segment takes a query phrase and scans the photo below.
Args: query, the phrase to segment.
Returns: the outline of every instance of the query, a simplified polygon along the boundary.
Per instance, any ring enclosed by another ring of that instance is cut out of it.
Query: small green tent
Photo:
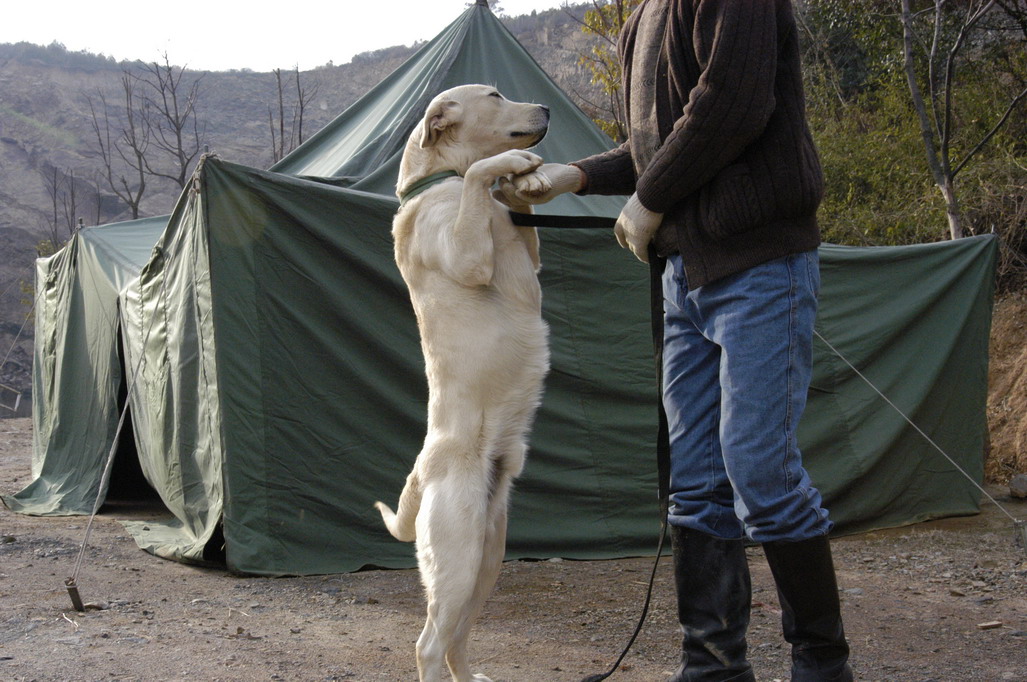
[[[257,574],[310,574],[413,565],[412,547],[392,540],[371,505],[375,499],[395,500],[424,437],[426,389],[415,321],[392,255],[390,220],[398,204],[392,194],[401,145],[431,95],[455,83],[492,82],[514,99],[536,99],[553,109],[553,129],[538,151],[550,160],[571,160],[606,148],[607,142],[525,53],[487,8],[474,5],[384,82],[269,172],[206,157],[172,216],[81,230],[63,251],[38,263],[33,483],[4,501],[14,510],[32,514],[88,514],[99,494],[107,452],[128,453],[130,445],[114,443],[120,408],[127,401],[140,466],[175,519],[167,523],[127,524],[139,545],[163,557],[199,562],[222,546],[230,569]],[[845,363],[850,361],[978,481],[981,477],[992,278],[997,241],[988,237],[885,250],[822,246],[823,289],[817,330],[833,349],[818,340],[811,397],[801,435],[805,458],[841,533],[977,511],[976,489]],[[647,272],[602,229],[542,231],[544,315],[551,327],[552,365],[526,468],[513,497],[508,556],[598,558],[651,553],[658,526],[655,462],[656,391],[649,335]],[[617,215],[615,199],[566,197],[546,209],[567,214]]]

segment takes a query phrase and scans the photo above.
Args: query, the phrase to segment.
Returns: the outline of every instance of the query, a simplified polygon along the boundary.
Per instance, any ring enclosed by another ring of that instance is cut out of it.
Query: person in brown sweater
[[[541,196],[519,198],[541,204],[564,192],[630,195],[614,229],[619,243],[658,271],[663,286],[662,401],[669,427],[669,514],[683,642],[681,664],[671,681],[755,679],[745,654],[751,591],[744,547],[745,538],[762,544],[779,591],[784,636],[792,645],[792,681],[852,680],[828,538],[832,524],[802,463],[795,437],[811,376],[813,326],[819,282],[817,209],[823,194],[823,175],[806,119],[796,28],[790,0],[644,0],[627,22],[618,44],[630,139],[611,151],[567,164],[542,165],[554,189]]]

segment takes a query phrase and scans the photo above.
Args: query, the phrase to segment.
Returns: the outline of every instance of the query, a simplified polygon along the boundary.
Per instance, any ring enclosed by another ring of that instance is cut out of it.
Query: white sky
[[[73,51],[88,50],[118,59],[155,61],[166,51],[171,62],[197,70],[251,69],[258,72],[298,66],[302,71],[333,61],[336,65],[345,64],[357,53],[432,38],[465,10],[469,0],[335,0],[329,3],[300,0],[260,4],[254,0],[208,0],[195,3],[164,3],[151,0],[103,0],[91,2],[80,0],[16,0],[5,3],[0,22],[0,43],[29,42],[44,45],[57,41]],[[512,17],[562,6],[567,0],[500,0],[500,9]]]

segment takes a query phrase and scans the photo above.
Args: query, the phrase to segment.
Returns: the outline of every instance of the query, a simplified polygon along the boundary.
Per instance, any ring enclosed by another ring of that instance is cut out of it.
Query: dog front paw
[[[519,175],[515,175],[512,179],[512,183],[516,194],[522,197],[533,198],[542,197],[550,191],[553,186],[548,177],[542,172],[536,170],[525,174]]]
[[[502,176],[515,176],[529,173],[542,165],[543,161],[538,155],[522,150],[511,150],[480,160],[472,164],[465,175],[465,179],[472,177],[479,176],[491,185],[497,179]]]

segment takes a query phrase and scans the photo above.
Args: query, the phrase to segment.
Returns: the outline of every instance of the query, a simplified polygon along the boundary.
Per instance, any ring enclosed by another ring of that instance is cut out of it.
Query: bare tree
[[[284,91],[280,68],[273,71],[276,78],[277,88],[278,122],[277,124],[278,128],[276,137],[276,127],[274,115],[270,104],[268,107],[269,123],[272,141],[272,149],[273,161],[276,163],[284,157],[286,152],[285,131],[285,118]]]
[[[185,68],[172,65],[164,52],[161,61],[145,65],[141,73],[127,64],[122,65],[121,81],[123,100],[117,107],[112,107],[103,92],[97,93],[98,103],[92,98],[87,98],[97,145],[92,155],[101,160],[103,181],[131,210],[133,218],[139,218],[141,201],[147,189],[147,179],[169,180],[182,189],[187,183],[194,164],[202,148],[202,132],[196,114],[202,76],[187,82]],[[102,196],[97,192],[97,217],[101,212]]]
[[[55,165],[39,170],[50,203],[49,212],[46,218],[47,234],[52,244],[59,244],[58,227],[60,198],[63,186],[63,178]]]
[[[146,114],[135,90],[137,82],[129,72],[123,71],[121,79],[123,101],[119,109],[121,116],[112,121],[112,110],[102,92],[98,94],[100,104],[99,111],[91,96],[87,98],[98,147],[91,154],[101,161],[103,181],[131,210],[133,218],[139,218],[141,202],[147,187],[147,170],[145,158],[150,146],[150,131],[145,122]]]
[[[304,142],[303,126],[307,108],[319,90],[319,85],[316,81],[308,90],[301,81],[301,74],[297,65],[292,73],[295,86],[295,99],[288,114],[286,100],[286,85],[283,79],[281,69],[274,69],[277,88],[277,120],[272,105],[268,105],[268,117],[272,146],[273,162],[277,162],[294,149]],[[286,122],[287,115],[291,118],[287,135]]]
[[[48,213],[45,219],[47,237],[56,249],[65,243],[74,232],[77,226],[78,212],[75,173],[73,169],[63,170],[55,166],[48,165],[39,170],[49,202]]]
[[[73,169],[69,169],[67,176],[66,188],[62,198],[62,204],[63,224],[67,229],[69,236],[76,230],[79,218],[78,211],[75,173]]]
[[[301,83],[298,65],[295,69],[296,103],[295,111],[296,115],[297,145],[303,145],[304,139],[303,128],[304,118],[307,107],[318,93],[320,88],[320,83],[316,81],[309,90],[305,90]]]
[[[978,139],[962,146],[967,150],[957,159],[954,148],[957,78],[957,70],[977,56],[973,53],[992,43],[1011,39],[984,21],[1001,12],[1015,30],[1019,26],[1020,35],[1012,41],[1021,51],[1027,42],[1027,14],[1021,2],[990,0],[964,0],[958,4],[943,0],[935,0],[925,9],[913,11],[911,0],[901,0],[901,14],[905,73],[916,112],[931,174],[945,201],[950,238],[956,239],[965,235],[962,213],[956,189],[956,177],[1006,123],[1014,111],[1027,97],[1027,90],[1022,80],[1010,96],[1004,111],[996,116],[993,125]]]
[[[103,219],[104,194],[102,189],[104,177],[101,172],[94,170],[91,178],[88,182],[89,188],[89,196],[91,211],[92,225],[100,225]]]
[[[163,63],[155,62],[145,65],[145,74],[137,78],[144,86],[145,122],[157,153],[144,157],[146,172],[150,175],[171,180],[183,189],[190,176],[193,164],[202,149],[201,132],[196,114],[196,106],[199,99],[202,74],[184,86],[186,68],[173,66],[166,52],[162,54]],[[161,159],[170,161],[168,169],[161,163]]]

